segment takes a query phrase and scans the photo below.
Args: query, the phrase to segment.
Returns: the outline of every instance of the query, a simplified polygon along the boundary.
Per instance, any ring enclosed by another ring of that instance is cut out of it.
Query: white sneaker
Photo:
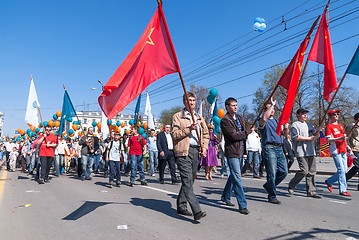
[[[155,177],[155,174],[150,175],[153,177]]]
[[[224,174],[221,174],[220,177],[223,178],[224,176]]]

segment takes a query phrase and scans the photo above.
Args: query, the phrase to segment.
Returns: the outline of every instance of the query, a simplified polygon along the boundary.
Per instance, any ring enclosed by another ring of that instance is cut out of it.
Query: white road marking
[[[347,203],[342,201],[330,200],[330,202],[342,204],[347,204]]]

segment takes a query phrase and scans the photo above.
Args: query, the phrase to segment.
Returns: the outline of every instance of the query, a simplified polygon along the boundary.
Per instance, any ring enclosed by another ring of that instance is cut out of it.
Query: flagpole
[[[326,117],[327,113],[328,113],[333,102],[342,84],[344,79],[345,79],[346,75],[346,72],[345,72],[338,86],[338,87],[334,93],[332,98],[331,99],[331,100],[323,116],[323,117],[320,122],[319,126],[323,126],[322,125]]]
[[[265,102],[260,112],[257,116],[253,123],[252,122],[251,128],[253,128],[254,127],[256,122],[258,121],[264,110],[266,106],[270,100],[273,96],[275,92],[279,86],[279,80],[276,85],[271,94]],[[311,28],[306,37],[310,42],[310,36],[312,32],[316,26],[320,18],[320,15],[319,15],[316,20],[313,24]],[[306,69],[308,61],[308,58],[307,61],[303,70],[303,72],[299,83],[298,86],[296,94],[297,94],[300,85],[304,75],[304,73]]]
[[[85,132],[82,126],[82,125],[81,121],[80,121],[78,116],[76,112],[76,117],[80,125],[81,129],[85,136]],[[63,87],[66,92],[66,88],[64,84],[63,83]],[[87,144],[90,150],[92,150],[90,145],[88,144]],[[61,132],[60,134],[62,134]]]
[[[181,72],[178,72],[181,80],[181,82],[185,95],[188,106],[189,109],[188,109],[191,115],[193,122],[194,123],[196,122],[194,116],[192,109],[189,105],[189,99],[186,89],[183,78]],[[203,148],[200,137],[199,133],[197,128],[195,129],[198,140],[200,145],[201,151],[202,152],[203,152]]]

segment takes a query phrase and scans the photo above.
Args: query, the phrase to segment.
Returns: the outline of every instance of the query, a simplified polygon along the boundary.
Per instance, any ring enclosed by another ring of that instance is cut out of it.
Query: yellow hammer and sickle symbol
[[[155,45],[151,38],[151,35],[153,31],[155,28],[152,28],[149,35],[148,36],[149,41],[146,41],[146,43],[153,45]]]

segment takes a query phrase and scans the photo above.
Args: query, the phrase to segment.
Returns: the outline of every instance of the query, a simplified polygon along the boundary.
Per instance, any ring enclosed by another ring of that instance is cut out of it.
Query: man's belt
[[[264,145],[272,145],[280,147],[284,144],[278,143],[267,143]]]

